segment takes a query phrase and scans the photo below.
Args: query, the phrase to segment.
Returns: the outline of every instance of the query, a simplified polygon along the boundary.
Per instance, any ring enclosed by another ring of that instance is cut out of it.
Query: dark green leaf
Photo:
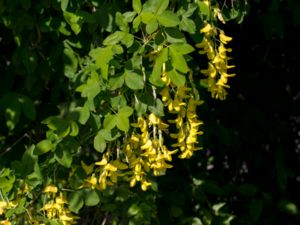
[[[256,194],[257,190],[256,186],[253,185],[249,183],[245,183],[247,184],[243,184],[239,185],[237,189],[240,194],[247,196],[252,196]]]
[[[95,190],[85,189],[84,191],[85,199],[84,197],[85,205],[88,206],[96,206],[100,201],[100,200],[99,196]]]
[[[62,145],[59,144],[56,149],[55,152],[55,157],[56,161],[60,163],[63,166],[67,168],[70,168],[72,161],[72,155],[70,151],[72,151],[69,149],[64,147],[66,146]]]
[[[84,200],[82,199],[84,199],[81,191],[77,191],[75,192],[70,194],[69,199],[68,197],[68,201],[69,205],[68,205],[70,210],[75,213],[78,213],[81,208],[82,208],[84,204]]]
[[[173,43],[186,43],[186,40],[184,34],[180,32],[177,28],[166,28],[165,31],[167,38],[168,42]]]
[[[31,120],[35,120],[36,116],[36,110],[34,102],[28,97],[23,95],[22,94],[19,98],[19,101],[21,105],[23,113],[27,118]]]
[[[28,74],[33,74],[37,67],[37,57],[36,53],[32,50],[27,49],[24,48],[22,52],[22,61],[25,67]]]

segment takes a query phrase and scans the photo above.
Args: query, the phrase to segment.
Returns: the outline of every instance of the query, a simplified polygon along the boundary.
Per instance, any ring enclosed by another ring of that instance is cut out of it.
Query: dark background
[[[171,193],[169,187],[163,192],[163,196],[170,194],[168,201],[176,201],[181,194],[189,192],[190,196],[177,203],[187,214],[195,209],[195,205],[209,208],[213,202],[226,202],[227,211],[236,216],[232,223],[245,225],[256,224],[300,224],[300,220],[298,208],[300,203],[300,77],[299,69],[300,61],[299,35],[295,32],[299,32],[300,14],[300,4],[296,1],[249,1],[250,9],[242,24],[226,24],[225,31],[228,35],[234,37],[231,46],[234,50],[232,54],[237,76],[229,81],[231,86],[228,97],[225,101],[207,100],[199,115],[205,121],[203,141],[205,151],[197,154],[192,163],[183,165],[180,172],[175,169],[169,173],[170,183],[166,184],[162,178],[163,186],[175,187]],[[193,182],[188,177],[189,173],[203,181],[201,185],[191,192],[185,185]],[[219,224],[218,218],[211,223]],[[164,198],[164,208],[168,203]],[[166,213],[162,213],[161,217],[165,217]],[[172,179],[176,175],[176,182]]]

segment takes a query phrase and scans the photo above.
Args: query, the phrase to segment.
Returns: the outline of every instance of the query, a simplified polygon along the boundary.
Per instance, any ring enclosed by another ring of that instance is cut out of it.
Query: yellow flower
[[[58,188],[54,185],[50,184],[51,185],[46,186],[43,191],[45,193],[57,193],[58,192]]]
[[[212,28],[211,24],[207,23],[201,30],[200,28],[200,33],[210,33],[208,32],[212,31],[213,28]]]
[[[108,162],[107,158],[104,156],[101,161],[95,163],[95,165],[103,166],[107,164]]]
[[[11,225],[11,222],[7,220],[1,220],[0,223],[2,225]],[[1,215],[1,214],[0,213],[0,215]]]
[[[145,191],[149,188],[148,187],[152,185],[152,183],[147,181],[148,180],[142,180],[141,183],[141,188],[144,192]]]
[[[209,65],[208,69],[204,70],[201,70],[200,72],[205,75],[209,77],[214,78],[216,77],[217,71],[215,67],[212,63],[209,63]]]
[[[232,38],[228,36],[225,35],[223,31],[221,31],[219,36],[220,40],[223,44],[227,44],[228,42],[232,40]]]

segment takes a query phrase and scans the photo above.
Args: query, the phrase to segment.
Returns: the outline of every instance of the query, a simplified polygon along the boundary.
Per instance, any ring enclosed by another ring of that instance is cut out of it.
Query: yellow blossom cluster
[[[229,77],[235,76],[235,74],[228,74],[227,70],[234,67],[233,65],[228,65],[228,62],[231,58],[227,56],[227,52],[231,52],[233,50],[224,46],[233,39],[225,35],[224,31],[218,29],[214,26],[209,23],[205,23],[207,24],[199,31],[204,34],[202,42],[195,45],[202,50],[199,51],[200,54],[206,54],[209,61],[207,69],[200,71],[207,77],[206,82],[208,89],[211,93],[212,97],[217,98],[224,100],[227,94],[226,88],[230,87],[227,83]]]
[[[68,225],[75,224],[78,217],[74,216],[67,207],[68,202],[62,192],[59,192],[58,188],[56,186],[50,184],[50,185],[46,186],[43,191],[46,195],[46,201],[41,210],[45,217],[49,219],[57,219],[64,225]],[[36,224],[40,224],[38,223],[33,223]]]
[[[108,148],[103,155],[101,160],[90,165],[86,165],[83,161],[82,166],[88,176],[81,188],[86,187],[102,190],[109,186],[116,184],[119,178],[128,182],[132,188],[139,182],[143,191],[147,190],[152,184],[149,179],[150,174],[157,176],[165,174],[166,170],[173,167],[170,163],[174,154],[180,152],[178,157],[182,159],[187,159],[191,157],[195,151],[200,149],[197,145],[198,136],[203,133],[198,129],[202,123],[198,118],[196,108],[200,101],[196,100],[195,91],[191,84],[189,88],[187,84],[179,87],[172,83],[166,72],[166,64],[162,65],[162,79],[165,84],[160,93],[162,101],[168,113],[175,114],[176,119],[167,121],[170,123],[165,123],[162,118],[153,113],[138,117],[136,123],[131,124],[132,132],[123,138],[123,145],[114,150]],[[166,145],[165,140],[166,136],[170,137],[170,143],[172,138],[175,139],[174,144]]]
[[[16,204],[12,203],[14,202],[2,200],[0,202],[0,216],[4,215],[7,210],[11,209],[16,207]],[[7,219],[1,219],[0,217],[0,225],[9,225],[11,224],[9,220]]]
[[[94,169],[90,176],[82,187],[89,187],[99,189],[105,189],[107,185],[112,185],[117,183],[118,177],[123,177],[123,179],[129,181],[131,187],[135,186],[137,182],[140,182],[142,190],[147,190],[151,183],[147,178],[147,175],[151,170],[154,176],[163,175],[167,169],[172,167],[172,165],[168,164],[172,159],[171,155],[176,153],[176,151],[169,151],[164,143],[163,133],[168,127],[159,117],[152,113],[147,118],[139,117],[137,123],[131,125],[137,129],[129,136],[126,139],[122,149],[122,156],[112,161],[113,155],[108,151],[104,154],[101,160],[95,163],[96,169]],[[88,174],[89,168],[90,167],[83,163],[83,167]]]
[[[176,87],[170,81],[164,66],[163,65],[162,79],[166,85],[161,92],[163,104],[164,103],[170,113],[178,115],[175,120],[169,120],[170,123],[174,123],[176,125],[177,133],[172,133],[171,137],[176,139],[178,141],[171,146],[174,147],[179,148],[180,152],[179,158],[190,158],[193,154],[193,152],[200,149],[196,146],[197,142],[198,135],[202,135],[202,131],[199,131],[199,126],[203,123],[198,118],[196,110],[196,106],[201,102],[196,100],[191,88],[186,86]]]

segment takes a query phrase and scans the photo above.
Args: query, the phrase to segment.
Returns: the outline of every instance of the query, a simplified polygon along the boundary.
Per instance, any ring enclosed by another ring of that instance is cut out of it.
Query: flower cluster
[[[174,123],[176,125],[177,133],[172,133],[171,137],[176,139],[178,141],[171,146],[174,147],[179,148],[180,152],[179,158],[190,158],[193,154],[193,152],[200,149],[196,146],[197,142],[197,137],[203,133],[199,131],[199,127],[202,123],[198,118],[196,110],[196,106],[201,102],[196,100],[195,101],[195,96],[192,92],[193,89],[185,86],[177,87],[173,84],[172,84],[167,76],[167,72],[163,66],[162,79],[165,83],[165,86],[161,92],[162,100],[170,113],[178,115],[175,120],[169,120],[170,123]],[[172,95],[174,96],[172,99]]]
[[[7,210],[8,212],[8,210],[16,207],[16,203],[15,205],[12,201],[8,201],[2,200],[0,202],[0,216],[4,215]],[[0,217],[0,224],[3,225],[9,225],[11,224],[9,220],[5,219],[2,220]]]
[[[224,46],[233,39],[225,35],[223,31],[218,29],[214,26],[208,23],[199,31],[204,34],[202,42],[196,45],[197,47],[201,49],[199,52],[201,54],[206,54],[209,61],[208,64],[208,69],[202,70],[200,71],[207,77],[206,82],[208,89],[211,93],[212,97],[217,98],[224,100],[227,94],[226,88],[230,87],[227,83],[229,77],[235,76],[235,74],[228,74],[227,70],[234,67],[233,65],[228,65],[228,62],[231,58],[227,56],[227,52],[231,52],[233,50]],[[217,41],[217,36],[219,37]],[[216,42],[219,41],[219,43]]]
[[[64,225],[68,225],[75,224],[77,217],[73,215],[67,207],[67,203],[68,203],[65,197],[62,192],[59,192],[57,187],[53,185],[49,185],[45,187],[43,191],[46,195],[46,201],[41,210],[45,217],[49,219],[57,219]]]

